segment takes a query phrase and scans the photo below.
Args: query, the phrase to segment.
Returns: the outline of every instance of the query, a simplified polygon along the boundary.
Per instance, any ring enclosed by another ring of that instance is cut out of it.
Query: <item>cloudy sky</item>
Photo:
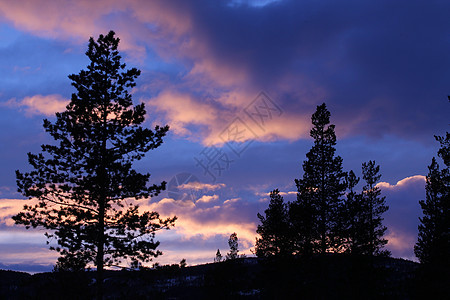
[[[425,196],[424,183],[427,167],[439,148],[432,135],[442,135],[449,128],[450,30],[448,15],[450,5],[449,1],[395,1],[241,0],[189,1],[105,0],[95,1],[1,0],[0,7],[0,123],[0,268],[33,271],[50,270],[56,255],[48,250],[41,230],[28,230],[14,225],[10,217],[19,211],[25,201],[16,190],[14,170],[28,171],[26,152],[40,152],[40,144],[52,142],[42,128],[43,118],[54,120],[54,113],[63,110],[74,90],[67,76],[86,67],[88,61],[85,53],[89,37],[114,30],[121,39],[120,50],[127,65],[143,71],[132,94],[136,103],[145,102],[149,114],[145,125],[169,124],[171,129],[162,146],[150,153],[135,166],[140,170],[151,172],[153,182],[168,181],[168,190],[157,197],[141,203],[142,209],[156,210],[165,216],[179,216],[175,229],[157,235],[163,255],[155,261],[162,263],[175,263],[186,257],[188,264],[211,262],[218,248],[226,254],[229,234],[237,232],[242,253],[250,254],[255,240],[258,213],[268,206],[268,193],[275,188],[281,189],[287,201],[295,198],[294,179],[302,176],[301,165],[312,143],[309,133],[312,114],[318,104],[327,103],[338,136],[337,153],[344,158],[344,168],[360,175],[362,162],[374,160],[381,166],[382,180],[380,184],[390,209],[385,215],[388,245],[394,257],[414,259],[413,249],[420,212],[418,201]]]

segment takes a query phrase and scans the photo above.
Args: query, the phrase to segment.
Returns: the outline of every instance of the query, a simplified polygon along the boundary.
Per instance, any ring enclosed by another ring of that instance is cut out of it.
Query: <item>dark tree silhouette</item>
[[[146,152],[160,146],[169,128],[156,126],[153,131],[142,127],[146,113],[144,104],[134,106],[129,89],[133,88],[140,71],[134,68],[126,70],[118,51],[119,40],[112,30],[107,36],[101,35],[97,41],[90,39],[86,54],[91,61],[86,70],[69,76],[77,92],[73,94],[65,112],[56,113],[56,122],[44,121],[44,129],[60,144],[56,145],[42,145],[42,154],[28,154],[29,162],[34,170],[26,173],[16,172],[18,189],[24,196],[38,199],[37,205],[24,205],[24,211],[13,217],[16,223],[35,228],[42,227],[49,230],[45,235],[59,244],[49,248],[60,253],[58,269],[82,269],[90,263],[97,267],[98,298],[102,297],[103,267],[117,265],[129,258],[133,267],[161,254],[156,248],[160,243],[154,240],[155,231],[173,226],[176,217],[162,220],[157,212],[139,212],[135,200],[144,199],[157,194],[165,188],[165,182],[148,186],[150,174],[142,174],[133,169],[132,163],[142,158]]]
[[[441,157],[447,167],[450,167],[450,134],[448,131],[445,136],[435,136],[436,140],[440,142],[441,146],[441,147],[438,152],[438,156]]]
[[[450,266],[448,255],[450,252],[450,133],[447,132],[445,137],[435,136],[436,140],[440,142],[441,146],[438,152],[438,156],[442,158],[446,167],[441,170],[435,158],[433,157],[426,180],[426,200],[419,201],[421,207],[423,211],[423,217],[420,219],[418,241],[414,250],[421,263],[426,264],[434,265],[446,263],[449,268]]]
[[[362,224],[359,224],[360,228],[356,231],[366,233],[365,235],[359,235],[358,247],[361,254],[375,256],[381,255],[385,256],[389,256],[390,252],[382,248],[387,244],[387,240],[383,238],[384,234],[387,229],[381,222],[385,219],[381,216],[390,208],[386,204],[385,197],[381,195],[381,190],[377,185],[381,177],[379,173],[380,168],[374,161],[370,161],[362,164],[362,169],[363,179],[367,182],[363,187],[363,191],[361,195],[362,213],[361,218],[363,218]]]
[[[441,169],[435,157],[433,157],[430,166],[428,166],[429,172],[426,178],[426,199],[418,201],[423,211],[418,228],[418,240],[414,248],[415,254],[421,263],[418,274],[417,292],[419,297],[428,298],[443,299],[448,298],[450,291],[449,283],[450,281],[450,260],[449,256],[450,250],[450,133],[447,131],[445,136],[434,136],[441,146],[438,152],[438,156],[443,160],[445,166]]]
[[[317,252],[317,245],[316,241],[317,237],[317,233],[316,208],[313,203],[313,198],[306,196],[304,192],[302,197],[298,192],[296,201],[289,203],[289,217],[291,225],[291,240],[294,254],[308,257],[312,256],[312,254]]]
[[[445,216],[445,185],[443,175],[435,158],[433,157],[431,164],[428,168],[429,172],[426,178],[426,200],[420,200],[419,202],[423,212],[423,217],[420,218],[418,241],[414,248],[415,254],[423,264],[437,264],[443,261],[447,257],[450,250],[449,245],[449,240],[448,233],[449,227],[444,226],[448,223],[445,219],[450,217],[450,215]]]
[[[342,171],[342,158],[339,156],[335,156],[336,135],[334,130],[335,126],[330,123],[330,113],[327,109],[325,104],[317,106],[316,112],[312,116],[312,121],[313,127],[309,133],[314,140],[314,145],[306,155],[308,159],[303,162],[304,175],[302,179],[295,180],[298,191],[297,201],[293,205],[294,209],[291,214],[293,219],[292,222],[297,225],[297,231],[302,233],[296,243],[306,245],[302,248],[308,248],[312,247],[312,251],[322,253],[330,251],[337,251],[342,247],[338,225],[341,212],[343,199],[342,197],[346,189],[345,178],[345,172]],[[301,220],[306,217],[311,218],[312,224],[307,220]]]
[[[362,250],[361,247],[365,229],[364,222],[365,219],[363,213],[364,212],[362,203],[362,199],[361,195],[354,190],[356,186],[359,182],[360,178],[356,176],[354,172],[351,170],[346,177],[347,187],[348,185],[348,191],[346,199],[344,206],[345,208],[342,217],[344,226],[346,241],[346,251],[353,254],[362,254]]]
[[[230,250],[226,255],[226,259],[229,260],[233,260],[239,258],[238,251],[239,253],[238,246],[238,238],[236,233],[232,233],[229,238],[228,242],[230,249]]]
[[[281,256],[285,257],[293,254],[290,232],[290,226],[288,206],[284,201],[277,188],[270,193],[270,199],[269,208],[265,210],[265,217],[258,213],[257,215],[261,223],[257,228],[257,232],[261,237],[256,239],[256,256],[261,257]]]
[[[186,259],[183,258],[180,262],[179,264],[180,268],[184,268],[187,267],[187,263]]]
[[[223,258],[221,253],[219,249],[218,249],[216,253],[216,255],[214,259],[214,262],[221,262]]]

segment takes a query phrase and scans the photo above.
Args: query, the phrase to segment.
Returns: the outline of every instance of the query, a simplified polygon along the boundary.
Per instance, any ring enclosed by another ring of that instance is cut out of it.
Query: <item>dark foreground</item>
[[[169,266],[154,270],[128,271],[107,271],[105,278],[105,299],[381,299],[416,299],[421,294],[419,264],[401,259],[383,258],[352,257],[334,254],[327,256],[316,257],[307,261],[294,259],[284,260],[264,261],[253,258],[245,258],[232,261],[181,268],[177,266]],[[95,272],[70,273],[66,272],[30,274],[10,271],[0,271],[0,299],[92,299],[95,295]]]

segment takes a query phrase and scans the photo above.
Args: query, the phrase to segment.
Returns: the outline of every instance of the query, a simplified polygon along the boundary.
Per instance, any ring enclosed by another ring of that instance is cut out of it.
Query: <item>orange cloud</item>
[[[189,125],[202,125],[213,124],[214,120],[218,118],[218,110],[209,104],[207,103],[202,103],[196,99],[187,94],[183,94],[169,91],[164,91],[155,98],[151,99],[148,104],[155,107],[157,111],[161,111],[165,112],[170,124],[171,128],[176,134],[183,135],[190,135],[192,134],[187,127]]]
[[[196,206],[192,201],[178,201],[168,198],[164,198],[158,202],[144,205],[140,205],[142,210],[158,211],[162,216],[167,217],[175,215],[178,217],[175,228],[171,230],[184,240],[188,240],[194,238],[198,238],[207,239],[217,235],[222,235],[227,238],[231,233],[236,232],[242,244],[244,250],[250,249],[253,245],[256,235],[256,224],[247,220],[240,219],[236,215],[236,210],[239,209],[239,205],[237,205],[238,199],[233,199],[225,201],[222,205],[217,205],[210,207],[204,208]]]
[[[216,145],[225,143],[221,134],[235,117],[241,118],[255,133],[246,135],[242,140],[255,139],[261,141],[272,141],[280,139],[295,140],[307,136],[310,128],[310,112],[302,114],[286,111],[278,118],[268,120],[263,130],[242,115],[242,111],[255,97],[260,90],[250,87],[252,80],[245,64],[232,64],[217,55],[205,36],[195,28],[187,3],[180,3],[177,7],[166,1],[149,1],[139,0],[127,1],[111,0],[89,1],[85,0],[75,1],[64,0],[55,1],[23,0],[25,1],[0,2],[0,14],[18,28],[40,36],[74,41],[78,44],[84,44],[89,36],[96,36],[113,28],[121,39],[120,49],[126,52],[127,58],[143,62],[149,48],[154,51],[163,59],[169,61],[178,60],[188,66],[188,73],[182,77],[181,87],[189,88],[193,94],[177,92],[173,87],[163,91],[147,103],[166,115],[167,121],[175,133],[202,142],[207,146],[212,144]],[[314,105],[326,95],[323,90],[304,76],[288,74],[272,84],[281,94],[289,94],[307,105]],[[203,99],[197,99],[194,93],[219,90],[216,100],[207,102]],[[49,108],[37,107],[30,108],[31,113],[37,112],[47,114],[52,110],[48,104]]]
[[[10,264],[22,264],[45,265],[50,265],[55,263],[57,259],[58,255],[55,251],[50,251],[45,245],[45,238],[41,232],[42,242],[39,242],[39,244],[44,246],[41,247],[37,245],[30,245],[28,236],[17,235],[17,238],[13,241],[17,244],[21,246],[17,247],[0,247],[0,256],[2,259],[2,263],[7,265]]]
[[[22,210],[25,203],[27,204],[36,203],[36,201],[25,200],[15,199],[0,199],[0,225],[4,224],[7,226],[14,226],[14,221],[10,218],[20,212]]]
[[[263,126],[259,123],[260,119],[253,118],[244,112],[244,108],[253,103],[255,95],[250,96],[246,93],[241,94],[236,91],[222,94],[217,100],[210,102],[202,102],[189,94],[170,91],[164,91],[154,98],[147,100],[147,104],[154,107],[159,112],[163,112],[172,129],[176,134],[197,140],[200,139],[204,145],[222,145],[230,141],[243,143],[249,140],[257,140],[267,142],[281,139],[285,139],[293,141],[299,138],[308,136],[311,125],[308,117],[300,116],[287,112],[282,112],[278,115],[269,117],[265,114]],[[200,136],[194,135],[189,128],[191,126],[199,126],[201,130],[196,127],[196,135],[200,131]]]
[[[74,1],[70,0],[47,1],[31,0],[0,2],[0,14],[4,19],[8,20],[16,27],[42,37],[69,40],[75,40],[77,44],[85,43],[88,37],[104,33],[113,28],[120,37],[122,42],[120,48],[132,56],[131,58],[141,60],[146,56],[146,48],[142,40],[150,46],[156,46],[157,53],[164,57],[169,58],[168,53],[173,53],[175,49],[181,53],[185,53],[187,48],[193,48],[179,39],[191,29],[190,17],[187,10],[177,9],[165,1],[157,1],[135,0],[130,1],[108,0],[89,1],[85,0]]]
[[[171,250],[165,249],[165,245],[173,243],[191,243],[193,239],[207,240],[218,235],[222,235],[225,242],[231,233],[236,232],[239,238],[240,253],[251,254],[250,250],[253,246],[256,235],[256,224],[236,217],[236,212],[239,208],[239,199],[231,199],[211,207],[199,207],[195,203],[209,204],[220,199],[218,195],[204,195],[195,202],[191,201],[177,201],[170,198],[165,198],[155,203],[148,204],[140,203],[140,210],[158,211],[164,217],[178,216],[175,227],[171,230],[158,232],[156,238],[162,242],[160,248],[165,254],[156,260],[162,263],[175,263],[185,257],[190,264],[212,261],[216,250],[220,246],[212,245],[214,249],[202,250],[197,247],[179,252],[178,248]],[[5,263],[15,263],[22,262],[25,254],[32,258],[32,262],[42,264],[46,263],[50,264],[55,262],[57,254],[45,248],[45,238],[41,230],[27,230],[17,226],[13,231],[0,231],[0,243],[43,245],[38,252],[30,252],[26,250],[8,254],[0,253]],[[30,200],[0,199],[0,223],[9,226],[14,226],[11,217],[22,209],[24,202]],[[228,249],[221,249],[224,255]],[[25,248],[30,249],[31,245]]]
[[[49,116],[55,114],[55,112],[60,112],[65,110],[69,100],[68,100],[57,94],[50,95],[37,95],[23,98],[22,100],[18,101],[14,98],[9,100],[3,105],[14,108],[24,108],[26,114],[30,116],[33,115],[45,115]]]
[[[40,36],[64,38],[73,37],[83,37],[83,39],[91,33],[92,28],[95,28],[95,21],[103,14],[108,13],[108,7],[111,7],[111,0],[108,6],[103,7],[92,2],[84,1],[46,1],[46,5],[40,1],[25,0],[23,1],[2,1],[0,4],[0,11],[4,17],[12,22],[18,28],[29,31]],[[84,12],[84,16],[79,12]]]
[[[223,87],[231,87],[236,86],[245,82],[249,80],[248,76],[247,71],[242,68],[239,69],[213,59],[207,58],[207,55],[202,55],[203,58],[199,57],[196,59],[196,63],[187,76],[187,78],[196,81],[198,76],[204,80],[211,81]]]
[[[4,228],[0,230],[0,256],[3,264],[53,264],[56,260],[57,255],[54,251],[49,251],[46,245],[46,238],[42,230],[27,230],[22,226],[16,226],[11,217],[21,211],[25,202],[28,204],[35,203],[36,201],[17,199],[0,199],[0,226]]]

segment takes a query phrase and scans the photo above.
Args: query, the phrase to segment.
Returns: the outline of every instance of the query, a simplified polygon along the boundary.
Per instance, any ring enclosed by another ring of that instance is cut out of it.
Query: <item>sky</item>
[[[132,92],[134,103],[145,103],[148,115],[144,126],[169,124],[170,130],[161,147],[150,152],[134,166],[142,172],[151,172],[151,183],[168,182],[168,189],[156,197],[140,201],[141,210],[156,210],[163,216],[178,216],[175,228],[156,234],[163,255],[154,260],[160,264],[177,263],[184,257],[189,266],[213,261],[217,248],[224,254],[228,251],[227,240],[232,232],[238,233],[240,253],[250,255],[254,247],[258,217],[268,206],[268,193],[278,187],[287,202],[296,198],[294,179],[303,177],[302,163],[313,143],[309,136],[312,112],[325,101],[337,134],[336,154],[342,157],[344,171],[354,170],[361,177],[361,163],[373,160],[380,165],[382,177],[379,185],[389,207],[385,215],[387,246],[393,256],[415,260],[413,251],[421,211],[418,201],[425,198],[425,179],[427,168],[439,147],[433,135],[443,135],[449,128],[450,30],[448,1],[390,1],[250,0],[184,1],[110,0],[88,1],[0,0],[0,169],[0,268],[33,272],[51,270],[58,254],[48,250],[43,229],[28,230],[14,224],[10,217],[19,212],[26,200],[17,190],[14,170],[29,171],[26,153],[39,153],[41,144],[53,143],[42,127],[42,119],[55,120],[54,112],[63,111],[75,90],[67,76],[85,68],[89,62],[85,54],[89,38],[114,30],[121,40],[119,50],[128,67],[135,67],[143,71]]]

